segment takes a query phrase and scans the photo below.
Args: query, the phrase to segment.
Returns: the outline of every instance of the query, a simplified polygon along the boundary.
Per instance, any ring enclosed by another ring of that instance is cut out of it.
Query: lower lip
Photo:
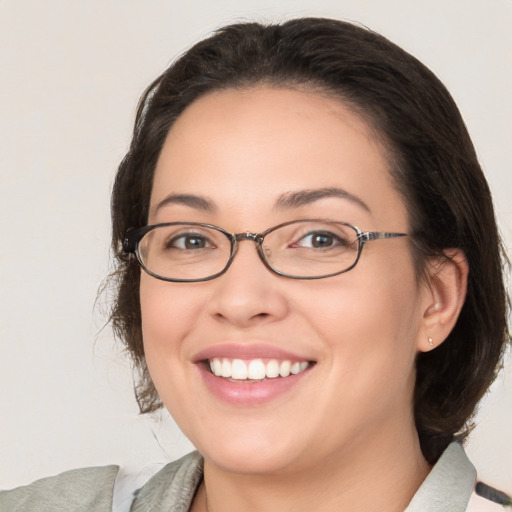
[[[286,377],[279,377],[265,380],[260,382],[242,381],[236,382],[221,377],[217,377],[206,369],[203,364],[198,364],[203,379],[211,393],[219,399],[232,405],[245,406],[253,406],[262,404],[273,400],[289,391],[295,386],[309,373],[311,366],[302,372],[297,374]]]

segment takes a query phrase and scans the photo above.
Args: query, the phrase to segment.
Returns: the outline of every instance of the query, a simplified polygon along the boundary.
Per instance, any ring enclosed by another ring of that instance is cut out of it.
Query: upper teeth
[[[266,378],[287,377],[291,374],[297,374],[305,370],[309,365],[308,361],[296,362],[292,362],[288,360],[281,361],[275,360],[270,360],[266,363],[260,359],[256,359],[248,361],[238,359],[214,358],[209,361],[210,368],[213,374],[217,376],[239,380],[260,380]]]

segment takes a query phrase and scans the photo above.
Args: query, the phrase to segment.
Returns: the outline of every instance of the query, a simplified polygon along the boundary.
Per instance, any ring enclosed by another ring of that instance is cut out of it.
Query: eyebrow
[[[329,188],[309,189],[285,193],[280,196],[275,204],[274,209],[281,210],[297,208],[308,205],[321,199],[332,197],[346,199],[356,204],[365,210],[371,213],[370,209],[363,200],[343,189],[335,187],[327,187]],[[211,213],[217,210],[214,202],[209,198],[192,194],[177,193],[171,193],[153,207],[153,215],[162,208],[171,204],[178,204],[188,206],[195,209]]]
[[[213,201],[206,197],[194,195],[195,194],[179,194],[171,193],[156,205],[152,208],[154,214],[165,206],[172,204],[184,205],[189,207],[208,212],[214,212],[216,208]]]
[[[354,203],[371,213],[371,211],[367,204],[361,199],[355,195],[343,189],[334,187],[327,187],[329,188],[309,189],[292,192],[288,192],[280,196],[275,205],[275,209],[279,210],[296,208],[310,204],[321,199],[332,197],[346,199]]]

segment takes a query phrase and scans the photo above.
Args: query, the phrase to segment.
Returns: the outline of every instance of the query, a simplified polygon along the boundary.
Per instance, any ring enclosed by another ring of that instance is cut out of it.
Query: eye
[[[293,245],[301,247],[317,249],[326,249],[334,247],[347,246],[348,242],[331,232],[327,231],[314,231],[316,232],[311,232],[302,237],[296,242]]]
[[[171,249],[192,250],[196,250],[200,249],[211,248],[215,245],[205,236],[200,234],[194,233],[185,233],[179,235],[172,238],[167,242],[166,247]]]

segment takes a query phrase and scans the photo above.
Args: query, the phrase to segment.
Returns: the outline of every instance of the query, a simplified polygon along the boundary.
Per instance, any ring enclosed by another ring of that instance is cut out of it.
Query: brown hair
[[[116,297],[110,317],[116,334],[124,343],[138,373],[136,394],[141,412],[148,412],[162,406],[147,370],[142,340],[139,289],[140,269],[136,261],[122,252],[122,239],[127,229],[146,225],[154,170],[164,141],[172,124],[188,105],[209,91],[265,84],[282,87],[309,87],[337,97],[367,120],[384,141],[391,155],[391,171],[407,205],[419,272],[428,257],[440,255],[448,248],[462,249],[470,268],[466,301],[456,324],[446,341],[435,350],[418,355],[415,395],[415,418],[423,453],[429,462],[434,462],[457,433],[463,438],[476,405],[494,379],[507,340],[506,299],[502,271],[502,251],[495,221],[491,195],[463,121],[451,96],[435,75],[416,59],[383,37],[369,30],[349,23],[327,19],[307,18],[292,20],[276,26],[251,23],[227,26],[192,47],[151,84],[140,100],[131,145],[119,168],[112,193],[112,244],[116,260]]]

